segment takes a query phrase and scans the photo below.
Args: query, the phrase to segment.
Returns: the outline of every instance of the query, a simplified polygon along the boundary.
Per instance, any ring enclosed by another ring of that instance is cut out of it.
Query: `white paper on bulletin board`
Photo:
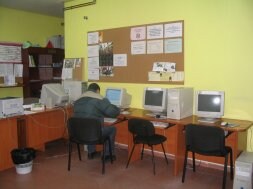
[[[21,50],[21,46],[20,44],[4,43],[0,43],[0,63],[21,63],[22,61]]]
[[[13,64],[8,63],[6,64],[0,64],[0,76],[11,75],[15,74],[14,73]]]
[[[170,72],[149,72],[148,75],[148,80],[151,81],[178,81],[176,82],[184,81],[184,72],[172,72],[174,73]]]
[[[183,33],[183,27],[182,22],[178,22],[174,23],[169,23],[164,25],[164,30],[165,36],[164,36],[165,38],[172,37],[182,37]]]

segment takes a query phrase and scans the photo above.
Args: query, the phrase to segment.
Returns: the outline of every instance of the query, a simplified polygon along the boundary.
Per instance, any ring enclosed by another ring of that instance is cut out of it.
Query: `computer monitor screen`
[[[67,103],[68,103],[69,98],[68,94],[66,94],[62,85],[58,83],[47,83],[49,84],[44,84],[42,85],[41,94],[40,102],[46,105],[51,104],[49,105],[53,107],[56,106],[61,106],[66,104]],[[50,104],[49,102],[50,100]]]
[[[143,100],[143,107],[145,110],[149,110],[155,114],[160,115],[158,114],[162,114],[166,112],[167,104],[167,89],[163,88],[146,88],[144,89]]]
[[[122,109],[124,109],[129,108],[131,101],[131,95],[129,95],[126,91],[126,89],[122,88],[107,88],[105,93],[107,94],[105,95],[108,100],[113,104]]]
[[[225,95],[224,91],[197,91],[196,93],[195,104],[196,102],[195,107],[196,111],[195,112],[198,117],[200,117],[198,121],[215,122],[218,120],[215,118],[221,118],[224,114],[224,99]]]
[[[74,80],[64,80],[62,83],[65,91],[69,96],[69,101],[72,102],[76,101],[87,89],[87,82],[80,81]]]

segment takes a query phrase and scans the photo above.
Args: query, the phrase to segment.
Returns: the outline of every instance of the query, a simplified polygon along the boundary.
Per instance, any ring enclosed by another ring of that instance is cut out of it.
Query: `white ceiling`
[[[63,11],[64,6],[64,2],[68,0],[0,0],[0,6],[16,9],[38,13],[52,16],[61,17],[63,18],[64,16],[64,9]]]

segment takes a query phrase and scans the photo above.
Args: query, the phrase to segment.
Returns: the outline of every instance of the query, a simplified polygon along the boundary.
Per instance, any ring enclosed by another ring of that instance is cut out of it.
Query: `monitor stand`
[[[219,119],[215,118],[201,117],[199,117],[198,120],[198,122],[209,123],[215,123],[219,121]]]

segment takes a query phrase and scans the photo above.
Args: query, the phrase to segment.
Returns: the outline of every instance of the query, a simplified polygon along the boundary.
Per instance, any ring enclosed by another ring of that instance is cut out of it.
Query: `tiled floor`
[[[17,174],[15,168],[0,172],[0,189],[53,189],[55,188],[64,189],[137,189],[216,189],[221,188],[222,180],[222,171],[208,168],[197,167],[197,172],[193,173],[189,168],[186,175],[185,183],[181,183],[181,174],[176,177],[172,175],[173,160],[170,161],[168,166],[165,161],[162,157],[156,157],[156,175],[153,175],[152,169],[151,158],[148,154],[144,155],[144,159],[131,163],[126,170],[127,154],[127,150],[118,147],[116,151],[117,159],[113,164],[107,163],[105,176],[101,174],[101,159],[99,158],[88,161],[86,152],[83,152],[82,156],[83,160],[79,162],[76,149],[73,154],[71,170],[67,172],[67,146],[65,141],[58,141],[48,144],[45,152],[38,152],[35,160],[34,161],[32,172],[28,174],[22,175]],[[228,175],[227,182],[227,189],[231,189],[233,184]]]

